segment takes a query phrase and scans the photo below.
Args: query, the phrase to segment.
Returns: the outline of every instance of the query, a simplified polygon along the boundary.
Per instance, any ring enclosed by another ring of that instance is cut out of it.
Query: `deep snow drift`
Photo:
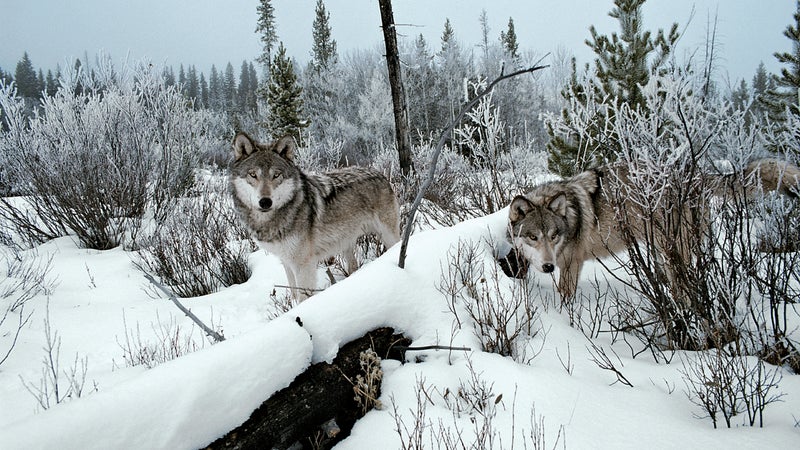
[[[687,398],[680,373],[681,361],[694,355],[678,353],[671,364],[657,364],[645,353],[633,358],[626,344],[596,339],[633,387],[615,383],[616,376],[593,363],[586,336],[568,325],[568,318],[554,306],[550,276],[531,274],[541,291],[537,332],[522,338],[529,351],[527,364],[481,350],[480,342],[467,321],[459,330],[442,291],[442,273],[459,241],[474,242],[487,273],[495,269],[493,253],[505,235],[506,210],[444,229],[416,233],[409,244],[406,269],[397,268],[398,247],[276,319],[268,320],[276,309],[269,296],[274,284],[286,283],[279,261],[261,251],[252,254],[253,277],[246,283],[203,297],[183,301],[200,318],[223,329],[227,340],[150,369],[125,367],[121,342],[138,325],[142,340],[154,339],[160,323],[169,323],[202,343],[201,333],[165,298],[151,298],[145,290],[147,282],[122,249],[101,252],[79,249],[66,237],[39,247],[39,255],[53,255],[53,271],[58,283],[48,297],[40,296],[29,303],[36,311],[9,360],[0,369],[0,449],[57,448],[67,449],[154,448],[189,449],[201,447],[241,423],[260,402],[288,384],[311,363],[332,359],[341,345],[381,325],[393,327],[421,346],[435,344],[470,347],[471,351],[431,351],[409,354],[409,363],[383,362],[382,409],[369,412],[337,448],[364,450],[401,448],[401,439],[414,440],[415,414],[426,426],[417,433],[426,448],[439,448],[444,439],[484,442],[485,448],[605,448],[796,448],[800,438],[800,378],[785,371],[778,389],[786,396],[766,408],[764,429],[743,426],[744,418],[734,417],[735,427],[716,429]],[[50,326],[61,337],[61,368],[69,367],[77,356],[87,360],[86,386],[81,397],[42,411],[22,382],[37,384],[42,375],[45,315],[49,308]],[[590,288],[590,279],[605,280],[598,264],[587,264],[580,287]],[[515,279],[499,278],[500,290],[513,289]],[[0,344],[6,345],[10,336],[0,336]]]

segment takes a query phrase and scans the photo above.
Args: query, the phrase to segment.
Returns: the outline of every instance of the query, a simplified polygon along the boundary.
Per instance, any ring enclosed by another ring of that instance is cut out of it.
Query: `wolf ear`
[[[509,211],[509,218],[510,222],[514,223],[524,218],[533,208],[533,206],[529,200],[522,195],[518,195],[512,200]]]
[[[294,139],[290,136],[284,136],[272,144],[272,150],[276,153],[288,160],[294,162],[294,157],[296,146]]]
[[[256,144],[247,134],[243,132],[238,132],[234,138],[233,143],[233,152],[235,160],[238,161],[248,156],[253,153],[256,149]]]
[[[562,217],[566,217],[568,204],[566,195],[564,193],[560,193],[551,199],[548,204],[548,208],[555,213]]]

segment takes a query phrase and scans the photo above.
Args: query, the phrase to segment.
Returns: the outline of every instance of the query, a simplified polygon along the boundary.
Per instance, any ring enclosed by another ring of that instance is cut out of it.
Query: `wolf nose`
[[[552,273],[554,270],[554,265],[550,263],[544,263],[542,266],[542,271],[545,273]]]
[[[259,199],[259,206],[262,210],[266,210],[270,208],[271,207],[273,203],[271,199],[267,197],[266,197]]]

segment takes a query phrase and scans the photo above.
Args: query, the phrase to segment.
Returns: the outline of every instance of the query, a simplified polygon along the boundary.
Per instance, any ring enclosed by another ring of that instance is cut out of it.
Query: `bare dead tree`
[[[480,100],[491,92],[497,84],[504,80],[546,68],[548,65],[538,65],[538,63],[531,67],[518,70],[508,74],[504,74],[504,70],[501,68],[501,74],[494,80],[490,83],[470,101],[463,106],[456,117],[442,130],[434,152],[432,158],[431,164],[426,177],[421,186],[409,211],[404,231],[403,236],[398,264],[400,268],[404,268],[406,254],[408,244],[416,213],[427,190],[430,186],[434,178],[437,164],[441,151],[456,125],[460,123],[468,112],[472,110],[480,101]]]
[[[396,33],[391,0],[379,0],[379,4],[386,52],[386,56],[392,99],[395,124],[396,142],[399,158],[399,165],[404,176],[408,176],[412,169],[411,148],[408,130],[409,126],[408,113],[402,79]]]

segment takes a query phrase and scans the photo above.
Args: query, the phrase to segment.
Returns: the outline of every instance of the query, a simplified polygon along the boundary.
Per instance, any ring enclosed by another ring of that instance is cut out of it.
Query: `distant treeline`
[[[237,75],[232,63],[228,62],[223,70],[218,70],[214,64],[208,76],[193,65],[185,67],[182,63],[176,72],[172,66],[164,66],[162,74],[165,84],[169,86],[178,85],[186,97],[192,101],[195,108],[234,112],[253,113],[257,111],[257,91],[259,87],[259,78],[253,62],[243,61]],[[35,67],[26,51],[13,72],[0,69],[0,79],[7,84],[14,81],[19,97],[36,100],[55,95],[60,85],[59,79],[63,76],[61,68],[43,70]],[[95,79],[94,70],[87,61],[76,59],[72,68],[72,73],[78,73],[88,67],[88,78]]]

